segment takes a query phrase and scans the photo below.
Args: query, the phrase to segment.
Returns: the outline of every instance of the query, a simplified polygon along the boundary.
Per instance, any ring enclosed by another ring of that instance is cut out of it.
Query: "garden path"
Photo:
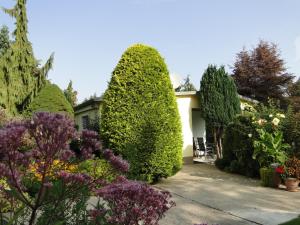
[[[184,165],[182,170],[173,177],[166,179],[155,185],[157,188],[170,191],[172,194],[177,206],[168,211],[165,218],[159,222],[162,225],[192,225],[197,224],[220,225],[248,225],[252,224],[275,225],[289,220],[296,217],[300,214],[300,192],[293,193],[283,190],[261,187],[259,180],[247,178],[243,176],[226,173],[217,169],[213,165],[203,164],[194,164],[190,165]]]

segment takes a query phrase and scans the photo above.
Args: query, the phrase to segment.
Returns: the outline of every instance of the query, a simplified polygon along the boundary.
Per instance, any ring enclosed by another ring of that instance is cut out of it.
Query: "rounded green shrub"
[[[49,112],[59,112],[66,113],[71,116],[73,117],[74,113],[73,109],[71,105],[67,100],[64,95],[62,91],[57,85],[48,83],[41,91],[40,91],[30,104],[26,110],[24,114],[27,116],[29,116],[36,112],[44,111]]]
[[[101,136],[106,147],[110,148],[128,160],[130,164],[130,171],[129,176],[150,182],[154,182],[161,178],[170,176],[174,174],[181,168],[182,162],[182,142],[181,125],[174,91],[171,83],[167,66],[157,50],[148,46],[138,44],[131,47],[126,50],[112,74],[112,77],[107,90],[104,95],[102,112],[101,117]]]
[[[259,165],[257,161],[252,158],[253,153],[254,149],[253,144],[253,139],[258,135],[252,122],[252,114],[245,113],[237,116],[234,121],[227,126],[224,137],[223,144],[223,158],[219,160],[215,163],[220,169],[224,169],[230,172],[242,174],[251,177],[259,177]]]

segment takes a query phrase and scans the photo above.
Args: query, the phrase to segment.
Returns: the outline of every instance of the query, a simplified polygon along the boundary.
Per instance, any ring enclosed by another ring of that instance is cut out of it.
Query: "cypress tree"
[[[149,182],[155,181],[162,177],[167,177],[172,175],[178,171],[181,167],[182,161],[182,142],[181,125],[175,96],[170,79],[167,67],[163,59],[158,52],[154,48],[138,44],[127,49],[113,72],[112,77],[103,99],[104,103],[101,115],[101,136],[106,147],[113,149],[116,153],[120,154],[130,162],[130,176],[134,178],[145,180]]]
[[[47,74],[52,66],[53,58],[52,55],[43,67],[39,67],[39,63],[34,56],[32,47],[27,36],[28,31],[27,26],[26,0],[18,0],[13,9],[4,9],[4,11],[16,20],[16,27],[14,34],[15,39],[8,50],[6,52],[0,59],[0,106],[6,109],[10,114],[15,115],[21,113],[46,83]]]
[[[226,72],[223,66],[218,69],[216,66],[209,65],[204,73],[201,81],[201,85],[199,94],[201,107],[202,115],[208,124],[213,127],[213,132],[214,140],[217,152],[217,157],[220,158],[222,157],[222,138],[224,129],[234,118],[241,111],[240,106],[240,101],[238,96],[236,87],[233,80]]]

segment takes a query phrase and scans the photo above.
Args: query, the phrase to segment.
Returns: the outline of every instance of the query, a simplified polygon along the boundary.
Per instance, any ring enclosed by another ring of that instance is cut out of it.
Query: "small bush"
[[[251,139],[257,135],[255,128],[252,123],[252,113],[247,113],[238,116],[226,129],[224,139],[224,157],[216,165],[221,169],[225,169],[231,172],[238,173],[251,177],[257,177],[259,174],[259,165],[257,161],[252,158],[253,153],[254,149],[253,144],[253,139]],[[248,137],[252,135],[252,138]]]
[[[63,113],[67,113],[68,115],[73,117],[74,113],[73,109],[71,105],[67,100],[64,95],[62,91],[57,85],[53,84],[47,84],[38,94],[30,104],[26,110],[24,114],[27,116],[31,116],[33,113],[38,112],[44,111],[45,112]]]
[[[82,162],[78,165],[78,170],[83,173],[87,174],[95,179],[104,178],[109,182],[114,180],[118,174],[106,160],[102,159],[99,159],[95,158],[97,159],[92,159],[86,160]]]

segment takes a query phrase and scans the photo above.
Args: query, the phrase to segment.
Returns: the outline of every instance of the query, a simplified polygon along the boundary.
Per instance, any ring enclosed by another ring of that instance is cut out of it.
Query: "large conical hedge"
[[[182,142],[181,125],[175,95],[171,83],[167,67],[163,59],[158,52],[154,48],[138,44],[127,49],[113,72],[112,77],[107,90],[104,95],[104,103],[101,118],[101,134],[105,145],[120,154],[130,162],[131,166],[130,175],[135,178],[145,180],[149,182],[155,181],[162,177],[167,177],[172,175],[180,169],[182,164]]]
[[[25,115],[30,115],[33,113],[41,111],[52,112],[60,112],[70,114],[68,115],[73,116],[74,112],[72,107],[65,97],[62,91],[57,85],[48,83],[42,90],[41,90],[30,104],[25,113]]]

